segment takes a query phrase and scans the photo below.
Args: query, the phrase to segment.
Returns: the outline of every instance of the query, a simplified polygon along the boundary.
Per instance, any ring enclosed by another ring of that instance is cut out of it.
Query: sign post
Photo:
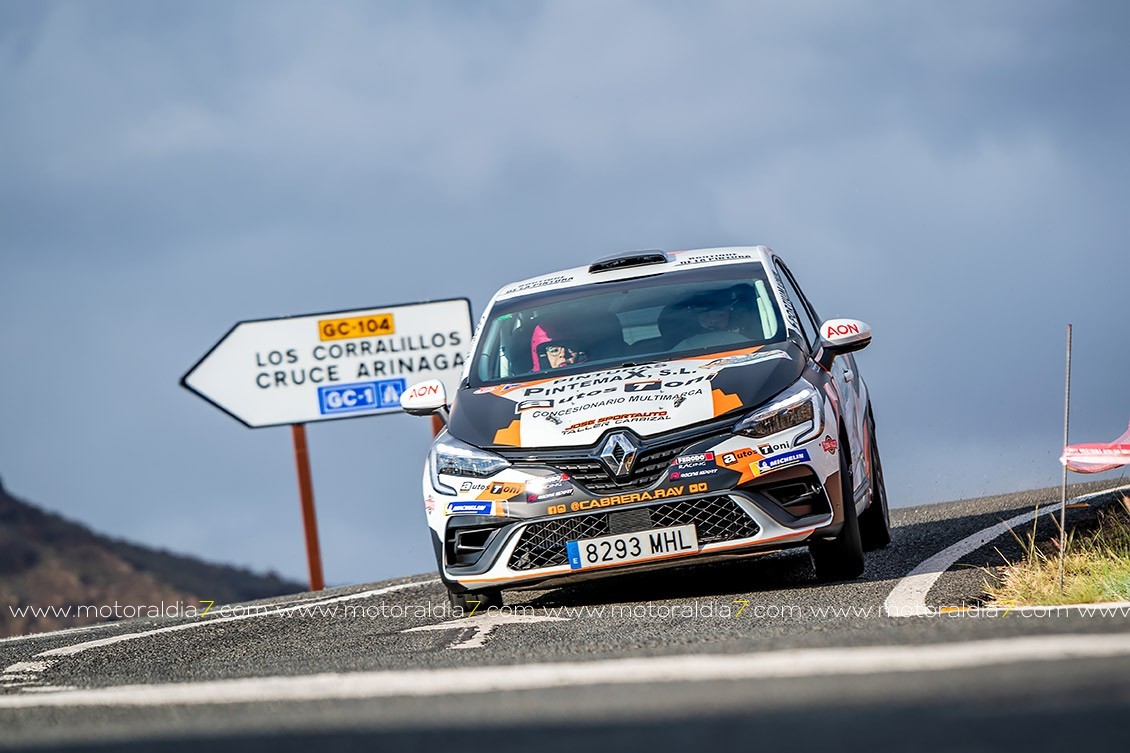
[[[324,582],[316,517],[314,506],[312,479],[306,441],[305,424],[292,424],[292,435],[294,443],[300,502],[304,527],[311,592],[324,590]]]
[[[400,396],[412,382],[440,378],[451,395],[456,392],[473,332],[469,300],[465,298],[238,322],[180,380],[181,385],[250,428],[291,425],[312,591],[324,588],[305,428],[306,423],[400,412]]]
[[[1067,473],[1067,467],[1065,463],[1062,476],[1061,501],[1059,513],[1059,544],[1058,573],[1059,590],[1062,595],[1064,584],[1064,573],[1065,551],[1067,543],[1065,524]],[[1067,329],[1066,357],[1065,399],[1064,418],[1064,447],[1068,447],[1069,439],[1070,396],[1072,343],[1072,325],[1068,322]]]

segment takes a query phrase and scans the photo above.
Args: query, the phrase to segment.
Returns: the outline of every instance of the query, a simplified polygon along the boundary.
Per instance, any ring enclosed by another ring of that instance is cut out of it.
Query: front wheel
[[[885,548],[891,540],[888,503],[881,463],[875,436],[874,419],[868,416],[868,444],[871,497],[871,503],[859,517],[859,523],[862,543],[866,552]]]
[[[449,591],[449,599],[453,609],[460,610],[462,614],[456,616],[476,616],[484,613],[491,607],[501,607],[503,603],[501,589],[496,588],[477,592],[468,592],[458,593]]]
[[[840,440],[840,478],[844,520],[839,534],[833,540],[817,540],[808,545],[818,579],[825,581],[851,580],[859,576],[864,572],[864,556],[859,523],[855,507],[853,486],[848,458],[847,443],[841,435]]]

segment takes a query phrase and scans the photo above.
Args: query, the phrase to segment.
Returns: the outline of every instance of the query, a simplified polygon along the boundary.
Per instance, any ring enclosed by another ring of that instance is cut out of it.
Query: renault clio
[[[605,575],[798,546],[808,547],[818,576],[828,580],[853,579],[864,571],[864,550],[884,547],[890,540],[887,503],[870,396],[853,354],[871,342],[871,328],[856,319],[821,320],[783,261],[767,247],[757,246],[665,252],[634,252],[603,258],[589,265],[507,285],[492,298],[479,322],[457,394],[449,395],[440,381],[416,383],[402,398],[403,409],[415,415],[439,415],[445,424],[425,460],[423,497],[439,572],[454,605],[468,610],[502,604],[502,589],[567,583]]]

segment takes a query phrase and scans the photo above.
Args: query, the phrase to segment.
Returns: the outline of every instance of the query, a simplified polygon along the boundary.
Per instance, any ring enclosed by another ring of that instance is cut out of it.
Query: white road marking
[[[274,616],[315,609],[324,606],[349,601],[363,599],[438,582],[437,580],[401,584],[343,595],[305,604],[270,609],[264,612],[251,612],[223,617],[205,618],[196,621],[169,626],[136,633],[121,634],[45,651],[35,655],[35,658],[48,657],[70,656],[87,650],[160,634],[192,629],[208,625],[213,625],[239,621],[256,617]]]
[[[41,672],[50,667],[52,662],[44,661],[29,661],[27,662],[18,662],[7,667],[3,670],[5,674],[12,674],[35,673]]]
[[[436,624],[410,628],[400,632],[404,633],[409,632],[455,630],[470,630],[469,634],[458,638],[455,643],[444,647],[450,649],[462,649],[481,648],[496,627],[507,624],[530,624],[542,622],[550,622],[569,621],[569,618],[517,613],[489,612],[481,615],[458,619]]]
[[[44,661],[33,661],[17,662],[3,669],[0,675],[0,687],[11,688],[18,688],[25,691],[30,690],[41,681],[41,674],[55,664],[54,659]]]
[[[56,692],[48,694],[0,696],[0,708],[111,706],[129,707],[314,701],[370,698],[454,696],[462,694],[586,686],[795,678],[959,670],[1023,663],[1130,656],[1130,634],[1070,634],[937,644],[870,647],[799,649],[732,655],[683,655],[580,662],[511,665],[432,670],[330,673],[296,677],[245,678],[210,682],[128,686]]]
[[[92,649],[161,634],[193,629],[203,626],[234,622],[259,617],[266,617],[316,609],[327,605],[373,597],[411,588],[435,584],[438,580],[431,580],[411,582],[295,604],[286,603],[288,606],[254,605],[251,611],[223,617],[207,617],[184,623],[138,632],[120,634],[52,649],[35,654],[33,658],[41,661],[18,662],[4,669],[3,674],[18,674],[26,679],[35,681],[61,657],[70,656]],[[266,611],[254,611],[261,608]]]
[[[15,636],[0,638],[0,644],[12,643],[34,639],[45,638],[50,638],[67,635],[91,632],[120,624],[117,622],[105,622],[86,626],[67,628],[39,633],[33,633]]]
[[[896,584],[885,601],[884,608],[887,615],[897,617],[922,616],[936,614],[938,610],[926,607],[926,599],[929,591],[941,576],[946,571],[961,558],[1020,525],[1030,522],[1038,516],[1058,513],[1059,503],[1051,503],[1034,510],[1020,514],[982,530],[950,546],[922,562]],[[1082,496],[1069,500],[1069,504],[1082,502],[1114,492],[1130,491],[1130,485]]]
[[[19,642],[37,639],[52,639],[60,637],[97,631],[122,626],[122,621],[108,621],[89,625],[36,633],[0,638],[0,644]],[[277,606],[281,608],[323,601],[327,598],[323,595],[296,599],[288,597],[285,601],[258,603],[252,605],[245,603],[228,604],[220,606],[214,605],[208,608],[211,613],[218,613],[224,610],[260,608],[265,609]]]

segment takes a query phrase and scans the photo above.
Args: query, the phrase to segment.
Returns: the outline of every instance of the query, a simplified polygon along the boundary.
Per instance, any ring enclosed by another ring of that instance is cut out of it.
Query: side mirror
[[[871,328],[864,322],[852,319],[830,319],[822,323],[819,328],[821,349],[817,356],[817,362],[826,369],[830,368],[833,360],[837,356],[861,350],[871,343],[872,335]]]
[[[446,420],[446,390],[442,381],[433,379],[418,383],[403,393],[401,397],[401,408],[410,415],[423,416],[438,414]]]

